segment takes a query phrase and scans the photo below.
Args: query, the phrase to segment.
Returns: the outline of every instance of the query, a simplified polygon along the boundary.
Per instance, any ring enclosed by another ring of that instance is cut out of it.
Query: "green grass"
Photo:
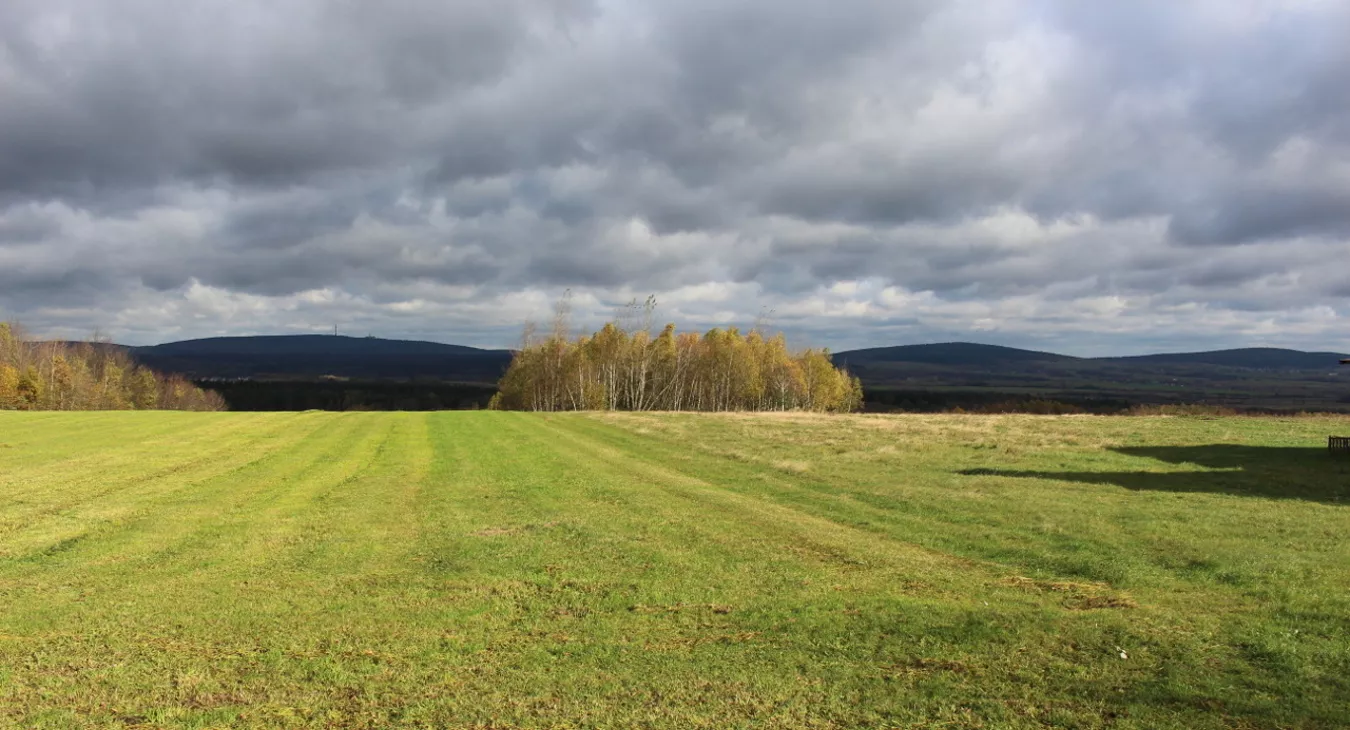
[[[543,415],[462,412],[433,414],[0,413],[0,725],[33,728],[109,727],[530,727],[1333,728],[1350,719],[1350,462],[1325,453],[1325,435],[1350,431],[1350,420],[931,416]]]

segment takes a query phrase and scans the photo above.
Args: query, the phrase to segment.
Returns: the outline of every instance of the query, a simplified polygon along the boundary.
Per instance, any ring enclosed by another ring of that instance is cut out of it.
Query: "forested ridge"
[[[679,331],[670,323],[653,337],[651,319],[655,303],[651,298],[644,305],[630,304],[627,313],[592,334],[569,339],[565,303],[560,306],[551,332],[540,338],[529,326],[521,346],[500,383],[490,406],[497,409],[543,411],[595,410],[746,411],[794,410],[848,412],[860,408],[863,397],[861,381],[832,364],[828,350],[790,351],[782,333],[768,336],[757,327],[744,334],[736,328],[715,328],[703,334]]]
[[[225,410],[225,403],[218,394],[198,387],[182,376],[159,374],[134,362],[122,348],[104,343],[40,341],[29,341],[17,325],[0,322],[0,410],[148,410],[153,409],[206,411]]]

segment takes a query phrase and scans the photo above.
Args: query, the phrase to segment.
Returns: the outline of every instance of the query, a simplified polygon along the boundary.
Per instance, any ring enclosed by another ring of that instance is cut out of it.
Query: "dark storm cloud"
[[[1343,190],[1309,187],[1304,189],[1256,188],[1223,191],[1214,199],[1177,212],[1172,219],[1170,232],[1178,241],[1191,244],[1232,245],[1264,240],[1311,235],[1329,235],[1343,240],[1350,236],[1350,190]]]
[[[833,333],[837,345],[975,331],[1003,340],[1109,329],[1140,343],[1147,321],[1167,329],[1149,342],[1197,331],[1268,337],[1272,320],[1288,338],[1335,337],[1335,314],[1346,310],[1344,279],[1325,264],[1350,248],[1350,42],[1350,5],[1309,0],[1198,0],[1194,3],[884,2],[877,0],[428,0],[161,1],[14,0],[0,5],[0,313],[59,330],[83,316],[135,338],[282,329],[337,316],[394,334],[501,336],[563,288],[576,289],[579,314],[601,317],[613,303],[657,291],[675,314],[703,324],[774,308],[801,333]]]
[[[342,0],[331,2],[197,2],[166,4],[152,1],[39,3],[21,0],[1,8],[0,35],[10,82],[4,87],[8,101],[0,111],[0,179],[8,190],[58,193],[87,182],[100,186],[152,184],[183,177],[283,184],[323,170],[387,164],[431,131],[409,126],[408,110],[433,107],[470,88],[497,82],[536,32],[559,29],[594,12],[586,3],[542,0],[371,3]]]

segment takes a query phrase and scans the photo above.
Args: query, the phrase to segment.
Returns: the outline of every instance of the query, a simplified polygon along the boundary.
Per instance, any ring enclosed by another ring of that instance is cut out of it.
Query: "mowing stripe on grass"
[[[333,728],[403,727],[790,728],[898,727],[1332,728],[1347,710],[1347,572],[1333,539],[1350,525],[1343,507],[1202,494],[1137,494],[1106,484],[958,473],[973,467],[1031,472],[1130,468],[1132,458],[1105,453],[1099,444],[1163,438],[1202,445],[1228,430],[1250,441],[1289,442],[1282,426],[1118,420],[909,419],[477,413],[137,414],[0,414],[19,447],[0,450],[0,516],[19,515],[0,539],[0,727]],[[1054,567],[1114,549],[1131,595]],[[1208,557],[1207,572],[1153,569],[1153,540],[1166,540],[1170,553]],[[965,446],[972,439],[998,439],[999,449]]]

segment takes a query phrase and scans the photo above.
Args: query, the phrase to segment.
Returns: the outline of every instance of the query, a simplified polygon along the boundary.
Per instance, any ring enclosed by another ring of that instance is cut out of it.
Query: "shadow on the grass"
[[[1124,455],[1153,459],[1164,463],[1195,465],[1210,471],[1065,472],[982,469],[963,470],[960,474],[1050,479],[1092,484],[1110,484],[1133,490],[1209,493],[1302,500],[1350,505],[1350,455],[1330,453],[1325,447],[1268,447],[1219,444],[1195,446],[1118,447],[1111,450]]]

